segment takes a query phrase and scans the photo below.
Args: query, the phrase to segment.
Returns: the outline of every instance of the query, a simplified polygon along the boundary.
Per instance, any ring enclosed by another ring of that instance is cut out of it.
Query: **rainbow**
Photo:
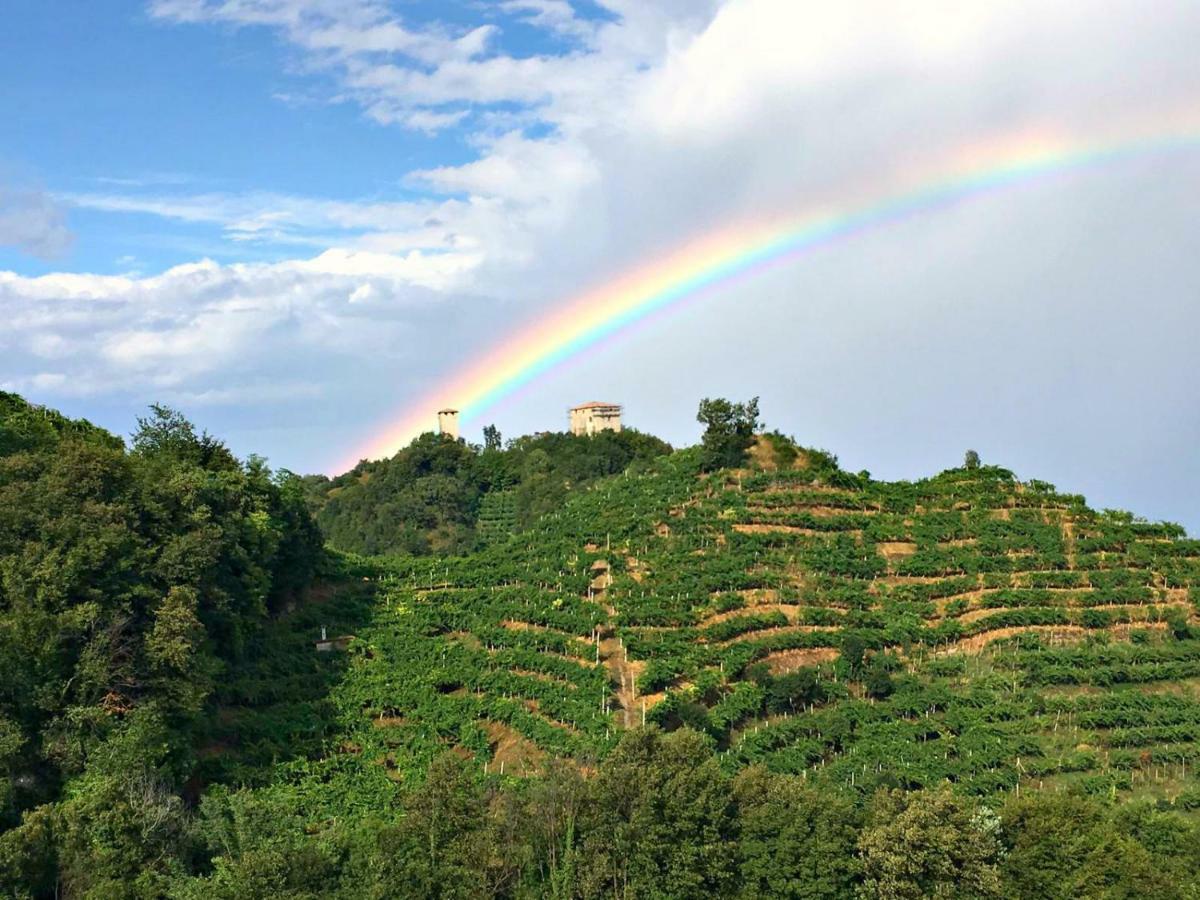
[[[1061,173],[1095,168],[1135,158],[1200,148],[1200,130],[1190,125],[1139,131],[1137,137],[1102,141],[1073,141],[1040,135],[964,149],[935,176],[907,181],[908,187],[883,191],[827,209],[759,223],[743,223],[709,234],[569,300],[512,334],[487,353],[454,372],[429,393],[412,403],[406,414],[371,438],[340,470],[352,467],[360,459],[388,456],[431,427],[436,409],[456,407],[464,420],[473,419],[504,398],[604,340],[620,334],[647,317],[734,281],[738,276],[751,275],[792,260],[809,251],[968,200]]]

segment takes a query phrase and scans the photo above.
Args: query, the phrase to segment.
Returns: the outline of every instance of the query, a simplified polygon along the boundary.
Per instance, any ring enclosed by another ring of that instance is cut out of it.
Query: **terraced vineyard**
[[[1048,483],[1020,483],[1003,469],[955,470],[913,485],[873,482],[826,469],[823,477],[805,469],[720,479],[690,505],[671,511],[669,537],[645,543],[636,574],[617,586],[623,595],[621,629],[635,657],[647,660],[639,680],[653,719],[698,724],[718,735],[731,765],[756,763],[867,792],[881,785],[930,786],[947,779],[977,793],[1079,779],[1088,790],[1183,790],[1196,757],[1200,709],[1190,680],[1200,674],[1200,642],[1190,623],[1200,594],[1200,545],[1174,526],[1140,523],[1125,515],[1093,513],[1080,497],[1060,494]]]
[[[821,453],[800,454],[800,468],[700,474],[695,451],[683,451],[578,494],[536,528],[464,559],[361,562],[354,577],[369,579],[374,602],[365,607],[338,598],[281,625],[280,640],[310,640],[320,618],[356,634],[349,650],[305,663],[331,679],[329,719],[309,726],[327,752],[293,763],[298,774],[356,781],[356,804],[394,789],[449,746],[506,776],[534,772],[552,756],[571,757],[586,767],[613,747],[621,730],[648,722],[707,730],[730,770],[755,762],[826,785],[865,793],[885,785],[934,786],[947,780],[974,794],[1075,783],[1096,794],[1149,793],[1200,805],[1200,784],[1192,776],[1200,755],[1200,632],[1192,625],[1200,595],[1200,545],[1177,528],[1089,510],[1082,499],[993,467],[953,470],[916,483],[884,483],[843,472]],[[227,722],[271,713],[271,697],[247,712],[245,685],[265,677],[251,668],[229,682]]]

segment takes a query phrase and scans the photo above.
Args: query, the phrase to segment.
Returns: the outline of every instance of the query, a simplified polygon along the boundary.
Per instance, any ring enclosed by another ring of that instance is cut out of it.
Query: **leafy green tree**
[[[222,442],[205,432],[198,435],[194,427],[180,412],[160,404],[152,404],[150,416],[137,418],[138,427],[132,438],[132,449],[137,454],[148,457],[164,457],[181,462],[189,462],[207,469],[231,469],[237,466],[236,460]]]
[[[852,677],[856,677],[861,671],[867,647],[865,642],[860,635],[851,632],[843,635],[841,642],[841,652],[840,659],[845,666],[847,671]]]
[[[485,451],[499,451],[502,445],[501,434],[498,428],[493,424],[489,424],[483,428],[484,444]]]
[[[197,852],[210,861],[212,871],[193,879],[175,878],[170,895],[178,900],[239,900],[246,897],[271,897],[286,900],[314,900],[318,897],[336,895],[341,868],[342,847],[337,844],[338,833],[318,842],[306,834],[298,797],[288,788],[262,791],[230,790],[220,786],[205,794],[189,836]],[[355,885],[359,896],[371,896],[378,869],[383,865],[377,841],[381,828],[369,836],[371,863],[364,866]]]
[[[526,820],[531,828],[531,847],[534,858],[542,862],[546,892],[553,900],[568,900],[578,895],[580,880],[580,823],[588,798],[588,786],[578,769],[571,762],[551,761],[543,776],[532,785],[528,799]]]
[[[364,554],[462,554],[477,547],[476,528],[483,496],[493,491],[514,490],[516,528],[523,529],[560,508],[568,493],[605,476],[621,473],[637,461],[648,461],[671,451],[669,444],[629,428],[619,433],[606,432],[590,437],[550,433],[518,438],[501,450],[497,431],[494,450],[444,440],[428,432],[387,460],[360,463],[351,471],[333,479],[309,476],[298,487],[332,546],[340,550]]]
[[[879,656],[875,654],[865,669],[863,676],[863,684],[868,696],[877,699],[884,699],[890,696],[896,689],[891,675]]]
[[[1066,900],[1078,897],[1175,898],[1185,896],[1184,888],[1194,877],[1198,847],[1196,827],[1177,816],[1135,806],[1114,818],[1109,809],[1087,797],[1031,792],[1004,807],[1000,835],[1005,851],[1001,869],[1008,894],[1040,900]]]
[[[733,815],[729,786],[713,755],[711,740],[687,728],[666,735],[652,727],[628,732],[597,774],[587,812],[584,864],[579,868],[589,881],[588,895],[639,897],[706,898],[728,891],[734,872]]]
[[[852,897],[860,870],[855,848],[862,817],[848,800],[807,789],[795,777],[776,775],[757,765],[738,774],[732,787],[738,811],[739,898],[801,898],[810,899]]]
[[[446,753],[433,760],[423,784],[405,799],[403,821],[382,835],[381,851],[388,862],[380,885],[384,896],[416,896],[436,898],[473,898],[485,895],[491,846],[488,831],[488,798],[472,767],[455,753]]]
[[[978,452],[972,449],[966,450],[964,461],[964,467],[969,470],[975,470],[980,468],[981,462]]]
[[[700,402],[696,420],[706,426],[702,441],[702,465],[704,469],[735,468],[743,465],[759,424],[758,397],[744,403],[735,403],[722,398],[705,398]]]
[[[0,764],[9,789],[0,793],[0,827],[21,823],[4,836],[0,850],[27,879],[20,890],[44,894],[46,866],[56,866],[65,891],[79,896],[161,896],[167,869],[182,852],[186,822],[180,789],[190,772],[217,673],[241,654],[284,598],[305,589],[322,555],[319,535],[294,482],[276,479],[260,459],[240,463],[216,440],[200,434],[179,414],[160,406],[141,422],[128,453],[122,441],[86,423],[74,421],[0,394],[0,424],[4,435],[0,463]]]
[[[173,861],[184,848],[186,821],[183,803],[174,786],[179,773],[171,746],[179,740],[155,711],[145,706],[132,712],[124,723],[92,754],[85,772],[61,807],[61,841],[60,876],[68,895],[92,897],[154,897],[163,894]]]
[[[892,790],[875,796],[867,825],[857,840],[864,878],[859,895],[882,900],[923,900],[927,898],[998,898],[1003,896],[999,871],[1000,846],[996,833],[1000,821],[973,803],[948,791],[906,793]]]
[[[824,699],[824,693],[815,669],[804,667],[771,679],[766,687],[767,708],[773,712],[795,711],[808,705],[817,703]]]
[[[0,887],[9,897],[54,897],[59,886],[58,832],[61,818],[56,807],[50,803],[25,812],[19,825],[0,833]]]

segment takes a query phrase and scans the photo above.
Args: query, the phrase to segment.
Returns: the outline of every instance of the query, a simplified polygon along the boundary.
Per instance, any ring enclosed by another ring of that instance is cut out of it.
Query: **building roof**
[[[445,408],[447,409],[442,409],[438,411],[438,415],[450,413],[457,414],[460,410],[449,408]]]
[[[572,408],[572,411],[593,408],[620,408],[620,404],[607,402],[595,401],[592,401],[578,405]]]

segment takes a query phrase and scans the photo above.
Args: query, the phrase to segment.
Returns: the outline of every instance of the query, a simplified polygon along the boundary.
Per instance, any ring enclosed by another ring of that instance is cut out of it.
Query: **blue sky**
[[[335,88],[269,28],[219,23],[212,27],[184,27],[156,16],[143,2],[65,3],[18,0],[0,34],[0,115],[6,123],[1,163],[11,175],[60,195],[111,194],[155,197],[250,192],[370,200],[399,200],[428,193],[403,181],[406,171],[463,163],[474,157],[466,124],[432,134],[372,123],[353,102],[338,102]],[[0,267],[31,275],[64,269],[95,272],[157,271],[201,256],[226,261],[286,259],[295,247],[267,243],[239,244],[222,240],[221,228],[213,223],[164,222],[161,216],[132,212],[112,214],[82,207],[70,210],[70,225],[77,239],[69,252],[46,261],[0,247]],[[506,23],[496,42],[497,49],[521,55],[563,51],[572,43],[494,11],[483,18]],[[443,27],[473,28],[477,4],[403,4],[414,26],[435,14]]]
[[[557,304],[730,221],[835,208],[1014,144],[1106,141],[1164,126],[1200,128],[1200,6],[1111,0],[898,6],[865,0],[836,4],[781,0],[154,0],[100,3],[13,0],[0,43],[0,387],[126,433],[149,402],[169,402],[244,453],[299,471],[328,470],[457,368]],[[592,397],[625,402],[630,423],[682,444],[696,440],[695,403],[703,395],[761,396],[768,423],[884,477],[917,477],[957,463],[967,446],[1028,476],[1200,532],[1200,381],[1192,359],[1200,322],[1200,263],[1196,257],[1200,155],[1183,153],[1050,180],[881,230],[741,282],[588,354],[488,412],[506,436],[562,425],[565,406]]]

